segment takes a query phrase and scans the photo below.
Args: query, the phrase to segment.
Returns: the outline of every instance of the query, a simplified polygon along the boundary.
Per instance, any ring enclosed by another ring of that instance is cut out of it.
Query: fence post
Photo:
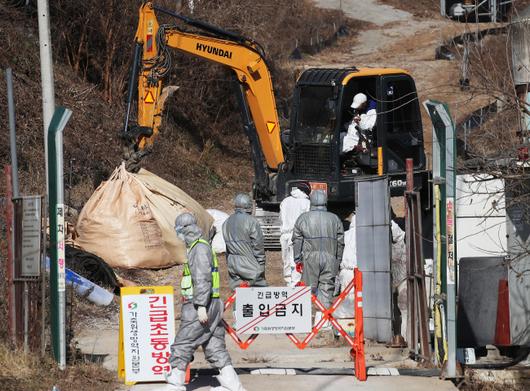
[[[49,172],[48,179],[50,234],[50,295],[51,317],[52,343],[54,358],[58,363],[60,369],[65,369],[66,365],[65,304],[65,273],[64,240],[65,231],[64,216],[64,194],[63,171],[63,141],[62,132],[72,113],[68,108],[57,107],[50,123],[47,140],[48,144],[49,160],[48,168]]]

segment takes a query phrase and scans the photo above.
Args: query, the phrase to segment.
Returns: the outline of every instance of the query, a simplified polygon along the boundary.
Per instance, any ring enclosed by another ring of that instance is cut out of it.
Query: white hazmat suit
[[[304,192],[298,188],[294,188],[288,197],[283,200],[280,205],[280,212],[281,232],[280,241],[282,253],[283,265],[283,271],[284,279],[287,285],[292,287],[299,281],[301,276],[295,269],[292,236],[296,221],[302,213],[309,211],[310,205],[309,196]]]
[[[356,240],[356,217],[353,213],[350,218],[350,224],[349,229],[345,232],[344,237],[345,245],[341,263],[340,264],[339,280],[340,286],[340,292],[342,293],[353,279],[354,275],[354,270],[357,265]],[[334,314],[337,318],[354,318],[354,297],[353,292],[347,296],[342,303],[337,309]]]
[[[401,314],[401,334],[405,339],[407,336],[407,287],[406,255],[405,232],[392,219],[391,223],[392,243],[392,262],[391,266],[394,296],[397,296],[397,305]]]
[[[371,142],[372,133],[377,121],[376,103],[371,100],[369,102],[366,95],[362,93],[357,93],[354,97],[351,107],[352,109],[357,110],[364,108],[364,113],[357,114],[359,115],[358,121],[353,120],[349,126],[345,136],[342,141],[342,153],[346,153],[352,151],[357,145],[361,145],[366,149]]]

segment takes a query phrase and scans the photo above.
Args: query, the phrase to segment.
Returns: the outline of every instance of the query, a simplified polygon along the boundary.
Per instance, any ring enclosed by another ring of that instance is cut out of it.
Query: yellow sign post
[[[118,377],[124,380],[127,385],[143,382],[164,381],[163,373],[171,371],[169,361],[170,353],[170,348],[175,336],[175,321],[173,287],[169,286],[148,286],[144,287],[121,287],[121,296],[119,334],[118,365]]]

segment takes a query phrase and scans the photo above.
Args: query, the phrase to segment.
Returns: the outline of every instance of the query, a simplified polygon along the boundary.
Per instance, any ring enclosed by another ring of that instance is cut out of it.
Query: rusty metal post
[[[15,315],[16,311],[15,307],[14,272],[13,231],[13,217],[12,186],[11,165],[4,165],[4,174],[6,182],[6,205],[5,210],[7,242],[7,261],[6,266],[8,317],[8,333],[10,340],[13,345],[16,343],[16,336]]]
[[[10,145],[11,167],[12,193],[12,198],[19,198],[19,193],[18,168],[16,145],[16,125],[15,104],[14,99],[13,76],[12,69],[7,67],[6,72],[7,95],[8,105],[9,130],[10,138]]]
[[[406,161],[406,190],[409,191],[413,191],[414,189],[414,185],[413,164],[413,159],[411,158],[407,158]]]
[[[413,233],[411,221],[412,212],[410,209],[410,204],[408,201],[408,195],[412,192],[414,187],[413,164],[413,159],[407,158],[406,161],[406,190],[404,199],[405,207],[405,223],[406,253],[407,293],[407,326],[406,335],[402,336],[405,338],[410,349],[415,351],[417,337],[415,311],[414,280],[412,277],[414,268],[413,261],[414,254],[413,243]]]

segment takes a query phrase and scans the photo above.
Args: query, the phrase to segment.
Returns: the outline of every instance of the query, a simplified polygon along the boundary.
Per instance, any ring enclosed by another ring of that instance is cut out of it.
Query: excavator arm
[[[164,88],[163,78],[171,69],[171,50],[173,49],[226,66],[234,71],[239,83],[238,91],[245,125],[245,130],[249,136],[257,179],[266,180],[266,172],[275,171],[284,160],[280,137],[280,128],[270,73],[259,47],[251,41],[202,22],[193,20],[181,15],[155,7],[151,2],[146,2],[140,7],[138,28],[136,34],[135,60],[132,68],[127,113],[124,129],[125,136],[133,145],[135,151],[141,155],[150,149],[159,131],[165,100],[172,91],[170,86]],[[159,25],[155,11],[160,11],[171,15],[195,27],[207,30],[207,34],[185,32],[173,25]],[[137,124],[130,127],[129,120],[130,108],[135,85],[137,80],[138,103]]]

